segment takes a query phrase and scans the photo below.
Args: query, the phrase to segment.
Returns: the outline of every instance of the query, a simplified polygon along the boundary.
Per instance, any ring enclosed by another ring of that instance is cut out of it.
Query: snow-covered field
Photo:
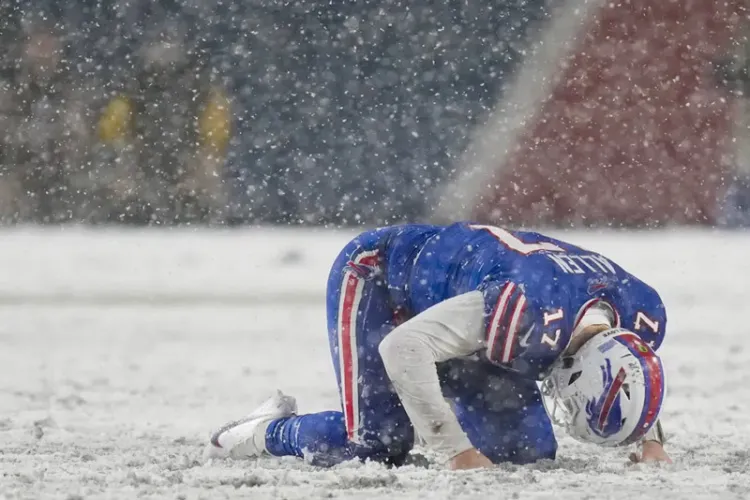
[[[212,428],[253,408],[278,387],[298,398],[302,411],[336,408],[337,396],[326,341],[322,295],[327,267],[351,233],[265,229],[208,232],[169,231],[157,232],[67,229],[3,232],[0,241],[0,498],[253,498],[389,498],[643,499],[749,498],[750,494],[750,311],[750,234],[690,230],[647,233],[564,233],[566,238],[607,254],[657,287],[667,303],[671,327],[662,351],[671,384],[664,419],[675,464],[667,467],[626,466],[626,450],[597,450],[562,437],[558,462],[523,467],[507,466],[484,472],[452,473],[439,467],[388,470],[377,465],[346,464],[330,470],[315,469],[293,459],[200,463],[201,449]]]

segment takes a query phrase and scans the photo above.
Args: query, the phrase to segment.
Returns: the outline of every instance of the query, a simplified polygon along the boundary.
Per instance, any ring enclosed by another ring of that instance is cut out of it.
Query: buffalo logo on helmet
[[[606,438],[615,434],[621,430],[622,424],[622,414],[620,402],[620,390],[624,383],[626,376],[626,371],[622,368],[618,371],[617,375],[613,376],[612,372],[611,361],[607,359],[604,366],[601,366],[602,375],[603,389],[599,397],[588,401],[586,408],[589,426],[595,434],[601,437]]]

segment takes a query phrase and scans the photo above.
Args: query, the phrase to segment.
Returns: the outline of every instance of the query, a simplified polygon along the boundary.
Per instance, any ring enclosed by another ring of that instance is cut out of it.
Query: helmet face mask
[[[580,410],[574,398],[561,395],[557,382],[557,378],[553,376],[549,376],[542,381],[541,390],[543,397],[543,403],[552,422],[556,425],[567,429],[572,425]],[[580,371],[575,373],[581,373]]]
[[[555,363],[541,385],[542,398],[548,414],[553,423],[566,429],[571,436],[581,441],[607,446],[626,445],[635,442],[645,434],[657,420],[664,394],[665,382],[662,365],[657,355],[634,333],[620,328],[614,328],[598,334],[584,344],[578,352],[570,356],[564,356]]]

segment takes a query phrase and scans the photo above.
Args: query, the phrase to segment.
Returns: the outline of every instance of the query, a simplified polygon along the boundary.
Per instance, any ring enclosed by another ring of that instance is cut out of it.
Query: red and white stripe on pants
[[[359,396],[358,377],[357,320],[364,287],[367,281],[357,276],[351,269],[345,269],[340,295],[338,315],[339,367],[341,372],[343,413],[349,441],[356,441],[359,427]],[[352,259],[353,263],[368,266],[374,266],[378,264],[378,250],[360,252]]]

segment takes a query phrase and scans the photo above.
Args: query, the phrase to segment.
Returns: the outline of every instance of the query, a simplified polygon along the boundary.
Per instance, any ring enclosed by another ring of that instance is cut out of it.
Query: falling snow
[[[326,0],[3,0],[0,4],[0,355],[0,498],[351,498],[746,498],[750,493],[748,355],[741,313],[750,299],[745,280],[750,216],[750,14],[743,0],[565,0]],[[668,305],[671,329],[663,351],[671,388],[664,416],[675,465],[658,467],[626,466],[622,451],[591,449],[561,435],[560,460],[477,472],[450,472],[426,449],[414,465],[395,470],[376,464],[345,463],[324,471],[292,458],[202,463],[201,449],[214,426],[252,409],[278,387],[298,397],[305,412],[339,407],[325,334],[324,290],[330,262],[352,233],[347,229],[405,222],[448,222],[463,219],[502,225],[551,228],[564,238],[604,253],[656,287]]]

